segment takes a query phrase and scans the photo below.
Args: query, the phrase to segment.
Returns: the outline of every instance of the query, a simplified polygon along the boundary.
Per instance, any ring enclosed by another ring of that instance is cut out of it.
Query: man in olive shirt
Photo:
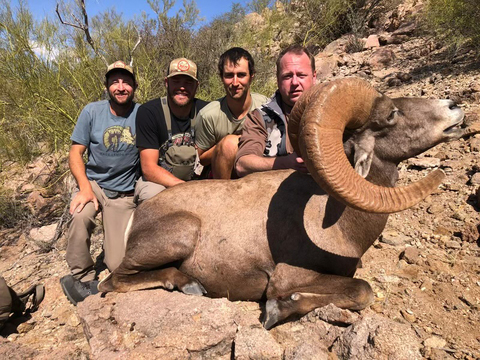
[[[213,178],[229,179],[232,175],[236,178],[233,168],[235,158],[238,147],[238,142],[247,113],[251,111],[267,101],[266,97],[260,94],[250,92],[250,87],[255,75],[254,60],[248,51],[238,47],[234,47],[221,54],[218,65],[219,73],[226,92],[226,96],[207,105],[197,115],[195,131],[195,141],[201,164],[205,166],[211,165]]]

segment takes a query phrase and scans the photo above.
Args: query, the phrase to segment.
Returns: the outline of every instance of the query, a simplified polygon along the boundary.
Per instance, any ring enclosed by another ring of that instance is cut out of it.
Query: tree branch
[[[94,51],[96,55],[100,57],[108,67],[108,63],[104,56],[101,54],[99,52],[90,33],[88,23],[88,16],[85,4],[85,0],[80,0],[81,4],[81,8],[83,16],[84,22],[82,23],[74,16],[76,15],[71,14],[75,20],[77,24],[66,22],[62,19],[59,9],[59,5],[57,2],[56,8],[56,12],[59,19],[62,24],[76,28],[82,30],[85,34],[87,41]]]

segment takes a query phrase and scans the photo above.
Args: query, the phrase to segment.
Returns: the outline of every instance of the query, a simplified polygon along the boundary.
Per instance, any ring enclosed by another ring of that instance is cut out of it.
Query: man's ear
[[[360,141],[355,142],[354,149],[354,167],[356,172],[364,178],[366,178],[369,172],[372,162],[373,158],[375,141],[375,137],[371,134],[363,133],[359,140]]]

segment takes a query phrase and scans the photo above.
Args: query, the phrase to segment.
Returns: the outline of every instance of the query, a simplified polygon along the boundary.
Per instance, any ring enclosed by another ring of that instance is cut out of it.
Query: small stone
[[[469,306],[475,309],[478,308],[478,301],[469,293],[467,293],[465,292],[458,298]]]
[[[474,138],[475,139],[471,139],[470,143],[470,147],[471,151],[479,152],[480,150],[480,139]]]
[[[445,188],[450,191],[458,191],[456,192],[460,191],[461,188],[459,184],[455,183],[447,183],[446,185],[445,183]]]
[[[329,305],[316,309],[312,312],[315,316],[324,321],[333,324],[345,324],[350,325],[354,323],[354,322],[358,320],[359,316],[358,314],[345,309],[341,309],[330,303]]]
[[[433,204],[427,208],[427,212],[431,214],[436,214],[440,213],[444,211],[444,206],[441,204],[435,203]]]
[[[8,341],[13,342],[17,340],[17,339],[20,335],[16,333],[12,334],[10,334],[7,338]]]
[[[394,246],[400,246],[410,242],[412,239],[406,235],[400,234],[395,231],[385,231],[381,236],[379,240],[384,243]]]
[[[68,318],[66,324],[73,327],[76,327],[80,325],[80,320],[76,313],[74,314],[73,314],[69,317]]]
[[[452,214],[452,218],[460,221],[465,221],[466,217],[466,215],[462,212],[458,211]]]
[[[401,314],[404,318],[406,320],[411,323],[414,323],[416,321],[416,317],[415,316],[411,311],[407,310],[400,310]]]
[[[383,313],[384,309],[383,305],[380,303],[373,303],[375,304],[371,305],[371,309],[377,313]]]
[[[473,174],[471,178],[470,179],[469,183],[472,185],[480,185],[480,172],[476,172],[478,173]]]
[[[365,49],[380,47],[380,45],[379,40],[377,35],[371,34],[367,39],[364,46]]]
[[[458,241],[452,240],[450,240],[445,243],[445,245],[446,247],[452,249],[461,249],[461,245]]]
[[[399,258],[404,260],[409,264],[414,264],[418,261],[419,255],[419,251],[417,248],[413,247],[407,247],[404,252],[403,251]]]
[[[34,328],[36,323],[34,322],[26,322],[18,325],[17,330],[19,334],[27,333],[28,332]]]
[[[424,341],[424,345],[425,347],[436,348],[443,348],[445,347],[447,343],[446,340],[437,336],[432,336]]]

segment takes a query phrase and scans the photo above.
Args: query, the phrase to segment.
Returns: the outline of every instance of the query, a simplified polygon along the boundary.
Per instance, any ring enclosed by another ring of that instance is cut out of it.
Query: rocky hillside
[[[355,276],[369,281],[375,292],[375,303],[360,313],[341,310],[328,306],[267,331],[259,323],[263,304],[196,297],[159,290],[91,297],[77,307],[71,306],[60,289],[59,278],[68,272],[65,260],[65,236],[61,233],[66,217],[48,226],[8,230],[0,232],[0,272],[11,286],[20,292],[36,281],[46,284],[46,297],[38,311],[27,317],[13,319],[3,330],[0,339],[0,358],[21,359],[153,359],[476,359],[480,358],[480,311],[480,241],[479,236],[480,135],[438,146],[419,157],[400,164],[400,183],[406,183],[424,176],[433,168],[441,167],[448,175],[440,189],[414,208],[391,216],[383,234],[362,259],[363,266]],[[411,16],[418,9],[413,6],[399,7],[396,14],[385,14],[389,20],[366,40],[364,50],[353,53],[345,52],[352,40],[347,37],[335,41],[316,57],[321,81],[348,76],[362,76],[389,96],[418,96],[455,99],[466,112],[468,122],[476,122],[480,113],[480,67],[474,53],[466,48],[453,53],[431,38],[421,36]],[[72,182],[45,186],[53,175],[66,167],[66,158],[53,156],[40,159],[23,170],[12,165],[2,170],[7,185],[25,194],[35,223],[48,223],[48,214],[63,212],[65,195],[47,195],[67,192]],[[101,232],[98,228],[93,240],[95,256],[101,253]]]

